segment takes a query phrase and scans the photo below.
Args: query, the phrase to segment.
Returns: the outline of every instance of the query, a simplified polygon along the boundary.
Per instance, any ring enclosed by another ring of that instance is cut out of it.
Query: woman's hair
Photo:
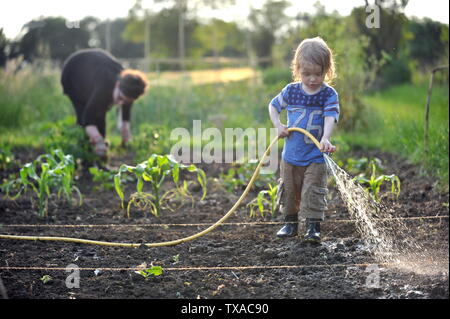
[[[325,75],[325,82],[331,82],[336,76],[334,59],[333,57],[333,53],[323,39],[319,37],[305,39],[301,42],[297,48],[293,59],[291,65],[292,72],[294,80],[296,81],[300,80],[300,68],[303,63],[311,63],[316,64],[322,67],[322,70]]]
[[[144,93],[147,86],[148,82],[146,75],[142,72],[137,70],[125,69],[120,73],[119,82],[119,87],[125,96],[131,98],[135,99]]]

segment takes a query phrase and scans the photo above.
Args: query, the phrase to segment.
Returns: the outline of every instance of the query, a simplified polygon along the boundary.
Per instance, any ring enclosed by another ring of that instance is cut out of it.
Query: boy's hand
[[[327,138],[322,138],[320,142],[321,148],[321,152],[330,153],[334,152],[336,151],[336,147],[333,145],[331,143]]]
[[[288,134],[290,133],[285,125],[281,124],[277,126],[277,131],[279,139],[280,138],[284,138],[290,135]]]

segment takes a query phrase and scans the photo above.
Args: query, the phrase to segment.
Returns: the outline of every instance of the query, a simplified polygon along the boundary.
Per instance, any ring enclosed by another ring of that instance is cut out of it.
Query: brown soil
[[[14,299],[117,298],[205,298],[209,299],[238,298],[320,298],[348,298],[441,299],[449,297],[448,278],[448,218],[411,220],[405,221],[416,239],[426,242],[429,253],[442,260],[442,269],[438,271],[378,264],[352,223],[335,222],[350,216],[333,188],[326,221],[322,223],[322,244],[318,246],[303,244],[301,236],[283,240],[274,236],[281,225],[268,223],[255,225],[243,224],[224,225],[197,240],[170,247],[150,248],[119,248],[59,242],[38,242],[0,239],[0,275],[9,297]],[[158,218],[134,209],[131,218],[126,218],[120,208],[119,198],[114,191],[94,190],[95,185],[86,173],[76,182],[84,196],[84,203],[80,208],[56,201],[50,202],[48,219],[39,218],[35,213],[31,194],[16,201],[7,200],[0,192],[0,233],[7,234],[73,237],[114,242],[160,242],[188,236],[202,230],[208,226],[157,226],[153,224],[176,224],[215,223],[234,203],[240,194],[230,194],[213,180],[226,165],[203,165],[209,180],[208,195],[204,201],[199,201],[201,193],[194,193],[196,200],[193,206],[189,204],[174,212],[166,211]],[[430,177],[420,175],[418,169],[395,156],[387,154],[373,154],[382,159],[387,167],[385,172],[398,174],[402,182],[402,192],[398,201],[386,200],[384,204],[394,208],[399,217],[435,216],[448,216],[448,193],[439,193]],[[282,221],[282,215],[271,220],[262,218],[250,219],[244,204],[226,223]],[[163,275],[145,278],[131,270],[124,269],[145,264],[163,267]],[[71,273],[64,270],[71,263],[81,268],[79,288],[67,288],[66,279]],[[380,282],[378,287],[369,286],[368,263],[378,266]],[[97,227],[50,227],[48,226],[67,225],[116,225]],[[14,224],[38,224],[43,226],[35,227],[27,226],[15,227],[7,226]],[[48,284],[40,280],[45,275],[52,276]],[[39,267],[39,269],[20,270],[12,267]],[[33,159],[32,155],[26,153],[22,158]],[[245,202],[255,197],[254,191]],[[2,178],[10,172],[0,172]]]

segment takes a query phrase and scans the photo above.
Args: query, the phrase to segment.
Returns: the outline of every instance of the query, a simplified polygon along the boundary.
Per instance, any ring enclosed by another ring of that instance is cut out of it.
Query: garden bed
[[[448,216],[448,194],[438,193],[431,178],[420,175],[417,168],[392,155],[373,153],[383,160],[389,172],[397,174],[402,182],[402,190],[398,200],[386,200],[384,204],[394,209],[398,217],[404,217],[409,229],[416,239],[427,243],[426,247],[440,264],[432,269],[418,266],[380,264],[375,258],[356,229],[336,190],[332,188],[326,220],[322,225],[322,244],[317,246],[304,244],[300,236],[282,240],[275,236],[283,217],[278,215],[273,218],[250,218],[244,203],[221,227],[198,239],[174,246],[151,248],[121,248],[58,242],[0,240],[0,274],[9,298],[45,299],[54,298],[196,298],[204,299],[247,298],[448,298]],[[70,206],[62,202],[50,202],[48,219],[39,218],[34,212],[31,196],[12,201],[0,194],[0,234],[72,237],[113,242],[158,242],[172,240],[195,234],[214,223],[230,209],[240,195],[227,192],[214,177],[226,169],[226,165],[202,165],[208,178],[208,193],[204,200],[200,202],[201,192],[194,193],[195,201],[174,212],[163,211],[160,218],[133,208],[130,219],[126,217],[120,207],[120,200],[114,191],[94,190],[94,184],[86,172],[76,183],[84,197],[82,207]],[[79,288],[67,288],[66,281],[71,272],[64,269],[69,265],[76,265],[80,270]],[[160,265],[163,271],[161,275],[144,277],[136,272],[137,268],[149,268]],[[374,268],[380,281],[375,286],[371,281]],[[255,197],[256,193],[252,192],[246,202]],[[120,163],[125,159],[117,158],[114,162]],[[304,228],[301,222],[300,235]]]

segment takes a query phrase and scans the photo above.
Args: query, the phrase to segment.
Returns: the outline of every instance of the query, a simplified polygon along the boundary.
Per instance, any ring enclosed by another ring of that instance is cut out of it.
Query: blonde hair
[[[300,68],[302,64],[307,63],[311,63],[316,64],[322,67],[322,71],[325,75],[325,82],[330,82],[336,77],[335,64],[332,50],[328,46],[323,39],[319,37],[305,39],[300,43],[295,52],[295,54],[291,64],[292,74],[295,81],[300,81]]]

